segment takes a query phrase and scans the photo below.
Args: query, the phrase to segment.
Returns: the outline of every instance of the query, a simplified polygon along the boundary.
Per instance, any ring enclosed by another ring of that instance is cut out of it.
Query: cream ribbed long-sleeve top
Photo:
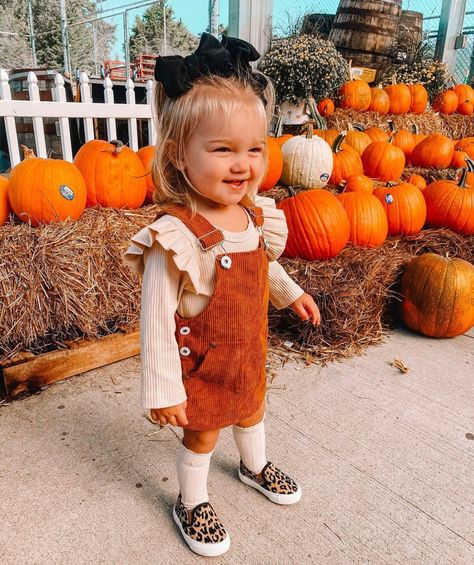
[[[124,256],[125,262],[138,272],[143,274],[140,329],[142,375],[141,384],[141,404],[146,408],[158,408],[172,406],[186,401],[186,395],[182,380],[180,356],[175,336],[175,311],[183,318],[191,318],[203,311],[214,291],[215,269],[215,256],[225,251],[229,253],[254,250],[258,247],[259,235],[250,217],[246,231],[232,232],[221,229],[225,239],[222,244],[203,252],[191,231],[176,217],[165,215],[133,236],[129,247]],[[263,232],[268,244],[270,301],[278,310],[287,307],[303,294],[303,290],[293,281],[276,261],[284,249],[288,232],[283,211],[276,209],[274,201],[269,198],[256,196],[256,205],[262,207],[264,216]]]

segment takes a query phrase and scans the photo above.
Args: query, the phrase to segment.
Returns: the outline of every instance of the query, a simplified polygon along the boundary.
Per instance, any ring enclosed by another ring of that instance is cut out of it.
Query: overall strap
[[[159,211],[155,219],[155,221],[166,214],[177,217],[194,234],[203,250],[207,250],[215,246],[224,241],[224,237],[221,231],[213,226],[208,220],[201,215],[197,213],[193,215],[190,209],[183,206],[176,205],[167,207]]]
[[[256,228],[260,228],[263,226],[264,220],[263,210],[261,207],[257,206],[247,207],[246,209],[250,216]]]

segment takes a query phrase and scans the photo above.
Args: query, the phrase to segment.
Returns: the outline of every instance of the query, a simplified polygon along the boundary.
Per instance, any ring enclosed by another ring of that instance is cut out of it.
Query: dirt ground
[[[293,563],[344,564],[474,564],[474,332],[449,340],[431,340],[399,329],[380,346],[370,348],[365,355],[325,367],[288,364],[278,370],[267,396],[267,450],[269,458],[299,481],[304,491],[300,504],[279,508],[237,479],[238,456],[229,428],[223,431],[210,468],[209,497],[231,536],[230,552],[212,562],[244,565]],[[206,560],[189,552],[170,516],[177,494],[174,461],[181,431],[169,428],[160,430],[146,419],[139,405],[139,357],[135,357],[55,384],[36,395],[0,405],[0,532],[2,565],[102,564],[134,565],[199,563]],[[410,370],[406,375],[390,364],[398,357]]]

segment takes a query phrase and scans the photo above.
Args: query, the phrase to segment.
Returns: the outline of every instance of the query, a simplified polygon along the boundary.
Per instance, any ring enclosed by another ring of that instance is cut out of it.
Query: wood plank
[[[0,364],[1,376],[0,382],[3,387],[3,391],[7,398],[11,398],[25,392],[32,392],[46,385],[138,354],[140,350],[140,343],[139,330],[128,334],[116,334],[97,339],[90,339],[72,342],[68,344],[68,348],[49,352],[21,360],[13,364]]]

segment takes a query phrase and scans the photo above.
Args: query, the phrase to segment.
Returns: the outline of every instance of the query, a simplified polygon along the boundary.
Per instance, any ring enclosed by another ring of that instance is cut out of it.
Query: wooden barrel
[[[402,48],[405,42],[409,42],[410,44],[417,45],[421,42],[422,38],[423,14],[419,12],[407,10],[402,10],[401,13],[399,29],[399,44]]]
[[[332,30],[329,37],[346,59],[352,59],[353,66],[361,66],[380,70],[390,65],[396,56],[402,0],[341,0],[333,22]]]

